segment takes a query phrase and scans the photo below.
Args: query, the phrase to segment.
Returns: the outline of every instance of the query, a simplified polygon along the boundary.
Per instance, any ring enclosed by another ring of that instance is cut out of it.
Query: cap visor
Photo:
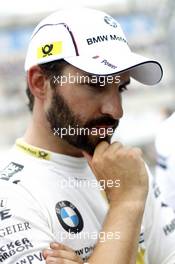
[[[161,66],[159,62],[150,59],[137,54],[132,52],[130,52],[121,57],[120,55],[114,56],[107,56],[107,55],[87,57],[88,56],[79,56],[64,58],[64,60],[77,68],[89,73],[97,75],[107,75],[120,73],[124,71],[129,71],[131,77],[140,82],[147,85],[154,85],[161,81],[163,75],[163,71]]]

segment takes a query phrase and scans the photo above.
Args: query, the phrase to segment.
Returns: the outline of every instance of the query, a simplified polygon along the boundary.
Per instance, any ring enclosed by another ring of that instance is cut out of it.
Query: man
[[[156,181],[157,187],[156,185],[157,192],[161,192],[165,202],[165,204],[168,203],[175,211],[175,142],[174,138],[175,130],[175,113],[173,113],[170,117],[165,120],[160,126],[159,131],[156,136],[155,145],[157,153],[156,179]]]
[[[18,139],[12,151],[1,165],[1,182],[0,186],[1,204],[0,262],[13,264],[32,263],[63,263],[72,264],[79,261],[65,255],[66,247],[72,248],[81,259],[91,264],[109,263],[114,264],[135,264],[142,219],[143,225],[140,239],[139,256],[138,263],[142,263],[141,256],[144,252],[143,242],[145,242],[145,260],[151,264],[170,264],[175,263],[175,232],[166,235],[165,230],[166,226],[170,225],[174,215],[170,208],[162,208],[160,197],[154,198],[150,181],[148,194],[148,173],[139,149],[126,147],[118,142],[110,143],[112,133],[116,129],[123,114],[121,102],[121,94],[129,83],[131,77],[145,84],[151,85],[159,82],[162,76],[162,69],[158,62],[144,58],[131,52],[119,24],[111,17],[105,13],[94,10],[83,8],[83,9],[59,11],[44,19],[35,29],[31,38],[25,62],[25,68],[27,74],[29,105],[32,112],[31,121],[22,139]],[[105,189],[107,201],[103,196]],[[54,248],[52,242],[58,242]],[[46,250],[50,246],[53,252]]]

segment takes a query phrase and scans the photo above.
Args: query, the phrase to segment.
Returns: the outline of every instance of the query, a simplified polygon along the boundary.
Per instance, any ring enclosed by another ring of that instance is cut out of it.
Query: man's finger
[[[79,264],[81,260],[79,256],[77,256],[75,252],[72,252],[64,250],[46,250],[47,257],[54,257],[59,258],[66,259],[74,261],[77,261]]]
[[[107,148],[111,145],[106,141],[103,141],[99,143],[96,147],[94,152],[94,156],[96,155],[100,155],[99,156],[104,153],[106,149],[109,149]]]
[[[50,255],[46,260],[46,264],[58,264],[63,263],[63,259],[54,257],[50,257]],[[64,264],[81,264],[81,263],[81,262],[78,263],[74,261],[70,260],[64,259]],[[82,261],[82,264],[84,263]]]
[[[55,242],[51,242],[53,243],[50,243],[50,247],[51,249],[60,250],[65,250],[70,252],[74,252],[74,250],[67,246],[63,244]]]

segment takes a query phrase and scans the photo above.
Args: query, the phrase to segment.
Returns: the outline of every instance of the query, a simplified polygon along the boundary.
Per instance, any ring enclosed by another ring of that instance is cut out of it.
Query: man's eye
[[[119,87],[119,92],[121,93],[127,90],[128,90],[126,85],[122,85],[120,86]]]

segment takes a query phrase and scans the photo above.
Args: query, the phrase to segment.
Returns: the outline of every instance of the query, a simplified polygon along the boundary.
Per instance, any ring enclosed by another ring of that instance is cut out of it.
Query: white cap
[[[163,71],[161,65],[156,61],[131,52],[124,34],[119,23],[109,15],[103,12],[87,8],[80,8],[76,9],[65,9],[54,13],[42,20],[35,29],[30,40],[25,62],[25,71],[29,70],[32,66],[49,62],[61,59],[63,59],[72,65],[86,72],[97,75],[107,75],[119,73],[123,71],[129,70],[131,77],[144,84],[151,85],[158,83],[162,79]]]

